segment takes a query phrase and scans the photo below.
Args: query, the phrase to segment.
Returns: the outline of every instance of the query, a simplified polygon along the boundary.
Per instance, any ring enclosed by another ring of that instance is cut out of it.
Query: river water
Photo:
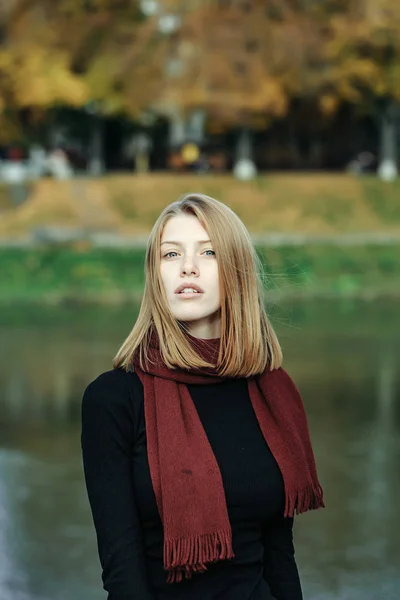
[[[295,522],[296,555],[306,600],[398,600],[400,596],[400,537],[399,532],[400,458],[400,312],[396,303],[366,303],[308,302],[275,306],[271,314],[285,353],[285,366],[300,388],[307,411],[320,478],[325,490],[326,509],[300,515]],[[106,309],[2,309],[0,318],[0,600],[101,600],[107,596],[102,589],[95,536],[83,480],[80,449],[80,405],[83,388],[98,374],[110,368],[113,355],[130,330],[136,316],[135,309],[113,307]]]

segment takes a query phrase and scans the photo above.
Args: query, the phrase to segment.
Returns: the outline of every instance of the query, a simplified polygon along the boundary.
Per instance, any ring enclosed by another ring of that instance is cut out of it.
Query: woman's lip
[[[183,298],[194,298],[194,297],[203,295],[203,292],[192,292],[186,293],[181,292],[175,294],[178,295],[182,297]]]
[[[186,286],[178,287],[175,291],[175,293],[179,294],[185,289],[193,289],[198,293],[203,293],[203,290],[197,286],[185,285]]]

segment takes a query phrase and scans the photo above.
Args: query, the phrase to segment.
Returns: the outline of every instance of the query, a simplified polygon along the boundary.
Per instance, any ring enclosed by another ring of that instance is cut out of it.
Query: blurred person
[[[180,149],[176,149],[171,151],[170,151],[167,158],[167,165],[169,169],[171,169],[176,172],[181,172],[185,169],[185,165],[183,161]]]
[[[18,162],[19,161],[23,161],[25,157],[25,153],[23,149],[19,146],[15,145],[11,145],[8,150],[8,158],[10,161],[14,161]]]
[[[181,151],[182,163],[184,167],[188,170],[200,174],[207,172],[209,168],[208,160],[206,155],[201,149],[199,145],[193,142],[188,142],[182,146]]]
[[[227,166],[228,162],[227,153],[222,150],[217,150],[210,153],[208,160],[210,168],[213,172],[222,172],[227,170]]]
[[[153,145],[151,138],[145,131],[139,131],[132,136],[124,148],[124,153],[127,158],[133,162],[136,173],[148,173],[149,171],[150,155]]]
[[[37,179],[44,176],[46,171],[46,151],[44,147],[39,144],[33,144],[29,149],[29,167],[30,173],[32,178]]]
[[[52,176],[56,179],[63,180],[72,178],[74,173],[69,161],[67,154],[62,148],[58,147],[49,152],[47,156],[46,165],[47,169]]]
[[[6,191],[9,195],[10,200],[13,206],[18,206],[24,203],[29,198],[29,189],[26,182],[29,177],[29,171],[25,157],[24,150],[18,146],[11,146],[5,150],[3,157],[0,160],[0,181],[7,183]]]
[[[358,154],[354,159],[349,162],[346,168],[347,172],[359,175],[366,173],[370,173],[375,171],[377,166],[377,160],[375,155],[371,152],[367,151],[363,151]]]
[[[200,157],[200,150],[197,144],[193,142],[188,142],[183,145],[181,149],[182,160],[188,169],[196,168],[195,167]]]
[[[96,532],[103,584],[110,600],[218,600],[302,600],[302,590],[295,558],[293,535],[294,514],[324,507],[323,491],[319,482],[305,411],[297,387],[282,366],[282,350],[264,308],[259,259],[245,225],[228,206],[205,195],[190,194],[164,208],[149,235],[145,261],[145,287],[139,314],[132,330],[114,358],[113,368],[90,382],[83,393],[81,444],[86,486]]]

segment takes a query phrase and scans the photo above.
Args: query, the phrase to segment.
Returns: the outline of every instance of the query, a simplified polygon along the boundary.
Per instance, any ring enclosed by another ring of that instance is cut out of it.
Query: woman
[[[145,289],[137,321],[114,359],[114,369],[98,376],[84,391],[82,406],[82,449],[86,484],[95,526],[104,587],[110,600],[301,600],[302,592],[294,556],[293,537],[294,514],[324,506],[302,401],[293,382],[281,366],[282,354],[278,340],[264,310],[259,260],[246,227],[229,207],[207,196],[191,194],[163,209],[148,239],[145,263]]]

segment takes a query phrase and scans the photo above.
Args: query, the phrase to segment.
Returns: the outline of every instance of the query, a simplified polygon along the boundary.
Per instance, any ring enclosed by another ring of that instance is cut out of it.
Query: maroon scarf
[[[221,382],[227,379],[216,375],[213,369],[199,369],[188,371],[168,369],[161,360],[157,334],[153,333],[145,371],[140,370],[137,358],[134,362],[134,368],[143,384],[148,457],[152,483],[164,531],[164,568],[169,571],[168,582],[181,581],[184,573],[187,579],[195,572],[205,572],[207,563],[233,558],[232,536],[221,473],[186,384],[208,384]],[[249,394],[261,431],[279,466],[283,477],[286,498],[284,517],[324,507],[323,491],[319,482],[305,413],[301,397],[293,381],[283,369],[279,368],[247,379]],[[206,360],[215,364],[219,348],[220,338],[202,340],[186,334],[194,349]]]

